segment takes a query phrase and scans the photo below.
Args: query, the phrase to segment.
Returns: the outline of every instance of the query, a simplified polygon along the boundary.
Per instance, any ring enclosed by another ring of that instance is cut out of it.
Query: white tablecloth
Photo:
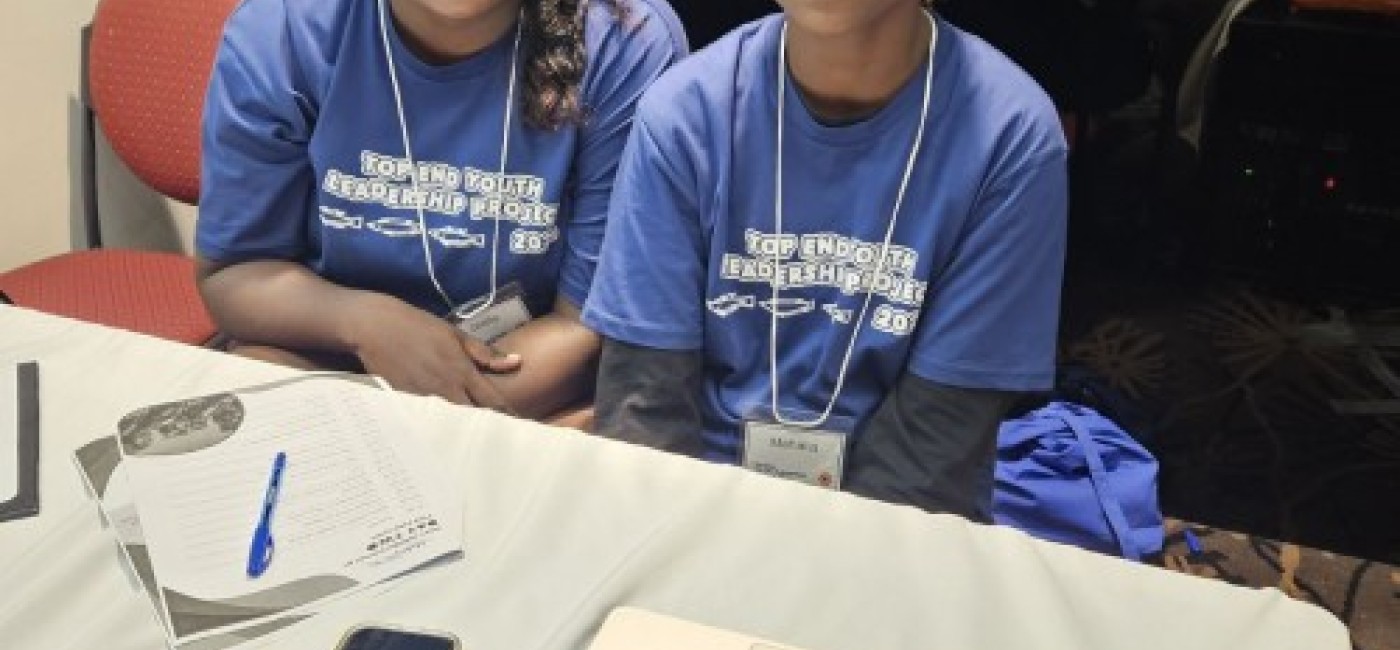
[[[1349,648],[1346,630],[1332,615],[1271,590],[1253,590],[1137,565],[1029,538],[1017,532],[859,499],[422,398],[398,396],[416,417],[406,436],[421,436],[432,447],[463,495],[466,558],[410,576],[372,594],[361,595],[268,640],[268,647],[329,650],[348,626],[369,620],[454,631],[468,650],[541,650],[585,647],[612,606],[630,604],[815,650],[948,649],[1266,650]],[[118,417],[142,405],[222,390],[290,375],[289,370],[14,308],[0,307],[0,365],[30,359],[40,361],[42,413],[41,516],[0,525],[0,648],[132,650],[163,647],[162,635],[143,596],[136,592],[72,465],[72,449],[112,430]]]

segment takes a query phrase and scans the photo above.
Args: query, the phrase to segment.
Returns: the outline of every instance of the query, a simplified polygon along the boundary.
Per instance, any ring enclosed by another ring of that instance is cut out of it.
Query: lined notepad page
[[[164,586],[196,598],[228,599],[308,578],[341,575],[363,586],[408,570],[448,552],[461,550],[460,527],[444,495],[447,491],[437,467],[426,452],[400,434],[406,425],[382,395],[366,390],[345,390],[340,380],[324,379],[289,383],[276,389],[238,395],[246,414],[236,433],[222,442],[203,449],[155,457],[127,456],[132,486],[158,578]],[[287,464],[272,523],[276,552],[266,574],[254,581],[245,574],[251,536],[256,526],[274,456],[280,451],[287,453]]]

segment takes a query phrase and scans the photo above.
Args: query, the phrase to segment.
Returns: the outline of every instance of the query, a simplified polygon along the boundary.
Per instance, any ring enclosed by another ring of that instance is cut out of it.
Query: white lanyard
[[[777,362],[777,341],[780,271],[782,258],[780,245],[774,246],[771,313],[769,350],[771,395],[771,408],[774,421],[788,426],[820,427],[828,420],[843,388],[857,338],[872,299],[875,280],[882,274],[903,201],[921,146],[929,111],[931,97],[937,29],[936,23],[930,14],[926,13],[931,29],[920,117],[914,139],[897,193],[878,259],[859,316],[853,322],[852,329],[833,392],[824,410],[816,419],[803,421],[786,420],[779,409],[779,382]],[[781,242],[783,217],[783,153],[787,67],[786,62],[787,22],[782,27],[779,47],[777,125],[777,147],[775,181],[774,238]]]
[[[381,39],[387,60],[405,157],[412,171],[410,176],[414,197],[419,197],[418,170],[414,157],[391,45],[389,41],[385,5],[389,0],[381,0],[377,3]],[[505,107],[499,165],[500,178],[504,180],[509,149],[510,133],[517,75],[519,50],[521,41],[522,19],[517,19]],[[455,308],[457,304],[441,284],[437,276],[428,236],[424,211],[420,201],[415,201],[421,243],[430,280],[449,310]],[[497,289],[498,245],[500,238],[500,218],[495,218],[491,243],[490,292],[480,305],[462,318],[469,319],[493,305]]]

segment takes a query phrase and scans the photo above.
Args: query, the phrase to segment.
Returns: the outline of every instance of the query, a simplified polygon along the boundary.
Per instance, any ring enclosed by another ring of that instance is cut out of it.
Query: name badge
[[[490,343],[530,321],[532,317],[523,299],[523,290],[518,282],[512,282],[498,289],[489,305],[482,306],[492,296],[488,294],[469,301],[453,309],[448,316],[448,320],[464,333],[484,343]]]
[[[761,421],[748,421],[745,425],[745,435],[742,464],[745,468],[773,476],[797,481],[829,489],[839,489],[841,485],[846,440],[847,436],[840,431],[801,427]]]

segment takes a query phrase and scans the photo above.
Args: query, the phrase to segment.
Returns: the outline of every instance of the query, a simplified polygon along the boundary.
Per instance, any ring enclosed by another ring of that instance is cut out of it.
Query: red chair
[[[84,144],[89,249],[65,253],[0,274],[0,290],[20,306],[192,344],[203,344],[212,338],[216,330],[194,285],[194,261],[187,256],[161,252],[103,249],[97,211],[93,115],[120,159],[157,192],[194,205],[199,194],[200,130],[203,99],[224,23],[238,0],[102,0],[96,10],[88,42],[85,99],[91,99]]]

